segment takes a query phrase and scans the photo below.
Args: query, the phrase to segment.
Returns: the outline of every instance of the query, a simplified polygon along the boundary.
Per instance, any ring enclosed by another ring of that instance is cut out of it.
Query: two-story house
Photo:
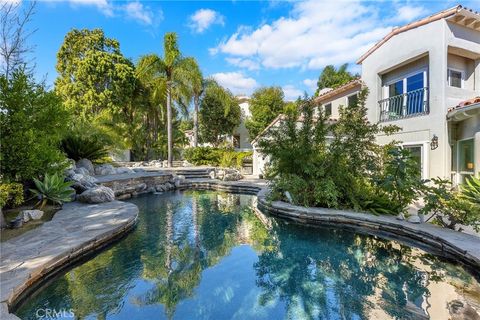
[[[379,136],[377,140],[381,143],[397,140],[419,157],[423,177],[451,177],[454,182],[461,182],[465,174],[472,174],[480,170],[480,158],[477,153],[480,146],[480,101],[466,109],[458,106],[463,102],[480,96],[480,14],[460,6],[457,6],[393,30],[356,61],[362,66],[362,80],[370,91],[367,101],[370,121],[394,124],[402,128],[401,132],[393,136]]]
[[[423,178],[440,177],[451,178],[454,183],[463,182],[464,176],[480,172],[480,29],[480,14],[461,6],[457,6],[398,28],[394,29],[357,60],[361,67],[361,79],[364,86],[368,87],[370,93],[367,100],[369,121],[397,125],[403,129],[393,136],[377,136],[378,142],[382,144],[393,140],[398,141],[418,158]],[[352,86],[352,82],[319,96],[316,101],[322,105],[325,111],[337,116],[339,104],[347,106],[361,86]],[[254,168],[254,172],[261,172],[262,168]]]

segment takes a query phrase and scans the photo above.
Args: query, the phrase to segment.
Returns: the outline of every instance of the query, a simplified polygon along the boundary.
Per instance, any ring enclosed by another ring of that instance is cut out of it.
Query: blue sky
[[[35,47],[36,73],[38,77],[46,77],[48,84],[52,85],[56,76],[55,68],[56,54],[66,33],[73,28],[102,28],[108,37],[117,39],[125,56],[135,61],[143,54],[152,53],[162,54],[163,33],[173,31],[178,33],[180,48],[185,56],[195,56],[205,76],[212,76],[236,94],[250,94],[256,87],[274,85],[283,87],[287,99],[293,99],[304,91],[313,93],[318,76],[325,65],[349,63],[351,71],[360,72],[360,67],[354,64],[357,58],[395,26],[399,26],[455,5],[454,1],[321,1],[317,0],[295,1],[140,1],[78,0],[60,1],[51,0],[37,2],[36,12],[30,27],[37,30],[29,40]],[[480,10],[480,1],[475,0],[459,3],[476,10]]]

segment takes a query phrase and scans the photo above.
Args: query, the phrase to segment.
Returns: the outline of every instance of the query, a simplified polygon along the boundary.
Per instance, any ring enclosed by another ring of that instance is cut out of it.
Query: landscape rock
[[[116,168],[115,170],[115,174],[129,174],[134,173],[133,169],[125,167],[119,167],[121,168]]]
[[[73,176],[69,177],[66,179],[74,182],[72,186],[75,190],[78,193],[82,193],[86,190],[97,186],[96,181],[97,183],[97,179],[93,177],[88,175],[78,174],[74,174]]]
[[[64,171],[64,175],[67,177],[71,177],[77,173],[73,170],[75,169],[67,169]]]
[[[73,170],[76,174],[86,175],[90,175],[90,173],[87,169],[83,167],[80,167]]]
[[[114,191],[110,188],[103,186],[99,186],[92,188],[85,191],[79,195],[77,196],[77,200],[81,202],[88,203],[101,203],[114,201],[115,198]]]
[[[108,175],[115,174],[116,172],[116,170],[112,165],[108,164],[103,164],[95,167],[95,174],[98,175]]]
[[[216,178],[216,174],[214,170],[210,171],[209,175],[211,179],[215,179]]]
[[[398,220],[405,220],[405,217],[403,213],[399,213],[397,217],[395,218]]]
[[[10,222],[10,228],[15,229],[22,227],[23,223],[23,219],[22,217],[18,217],[16,218]]]
[[[164,192],[166,189],[164,185],[160,184],[161,185],[156,185],[155,189],[156,189],[157,192]]]
[[[28,218],[28,220],[38,220],[42,218],[44,214],[44,211],[40,210],[23,210],[22,213],[25,220],[26,215]]]
[[[79,159],[81,160],[77,161],[76,166],[78,168],[83,168],[87,169],[90,175],[94,175],[95,173],[94,167],[91,161],[87,159]]]
[[[421,222],[421,220],[419,216],[417,215],[413,215],[409,217],[407,221],[411,223],[420,224]]]
[[[240,173],[239,171],[235,170],[231,169],[233,170],[228,170],[224,175],[222,180],[225,181],[237,181],[242,179],[243,177]]]

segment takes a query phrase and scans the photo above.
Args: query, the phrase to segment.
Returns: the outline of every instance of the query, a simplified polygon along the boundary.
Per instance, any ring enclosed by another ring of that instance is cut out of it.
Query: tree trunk
[[[171,84],[169,82],[167,85],[167,131],[168,159],[168,167],[172,167],[173,155],[173,148],[172,129],[172,120],[171,99],[171,87],[170,89]]]
[[[0,209],[0,229],[2,229],[6,227],[7,226],[5,218],[1,208]]]
[[[198,118],[199,102],[199,98],[197,97],[195,97],[194,101],[194,105],[193,124],[194,138],[193,143],[194,141],[194,147],[197,147],[198,145]]]

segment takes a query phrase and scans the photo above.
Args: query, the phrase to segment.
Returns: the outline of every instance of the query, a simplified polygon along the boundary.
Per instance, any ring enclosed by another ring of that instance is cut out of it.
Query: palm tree
[[[193,97],[194,108],[193,119],[194,143],[194,147],[198,147],[198,116],[200,101],[202,95],[206,86],[206,82],[203,78],[202,73],[196,61],[192,61],[191,66],[191,89]]]
[[[172,96],[176,96],[177,103],[181,106],[189,105],[186,102],[191,100],[191,92],[188,83],[191,78],[191,72],[190,68],[192,64],[192,58],[183,58],[178,48],[177,37],[177,33],[171,32],[164,35],[164,49],[163,68],[166,78],[166,89],[167,99],[166,103],[167,107],[167,122],[168,166],[171,167],[173,158],[173,146],[172,123]],[[182,102],[182,96],[184,99]]]
[[[177,107],[185,113],[192,97],[192,83],[197,65],[193,58],[183,58],[178,48],[176,33],[165,33],[164,40],[164,54],[163,59],[155,54],[142,57],[143,62],[139,63],[137,73],[142,77],[146,78],[152,86],[157,87],[152,91],[157,101],[165,101],[166,107],[167,133],[167,143],[168,165],[171,168],[173,157],[173,136],[172,125],[173,119],[172,102],[176,102]],[[166,100],[162,100],[163,96]]]

